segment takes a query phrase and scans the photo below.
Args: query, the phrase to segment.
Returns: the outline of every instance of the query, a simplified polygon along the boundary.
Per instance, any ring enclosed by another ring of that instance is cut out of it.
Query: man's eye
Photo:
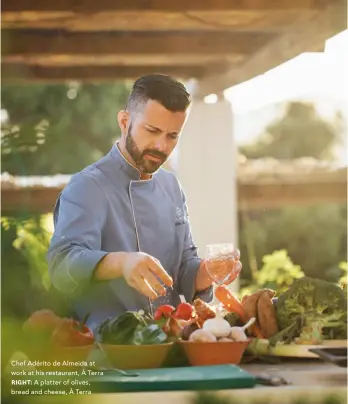
[[[176,140],[178,137],[178,135],[176,134],[170,134],[169,137],[174,140]]]

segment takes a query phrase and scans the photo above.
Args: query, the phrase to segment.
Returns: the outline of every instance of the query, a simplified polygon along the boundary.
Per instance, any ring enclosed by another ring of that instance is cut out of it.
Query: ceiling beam
[[[304,52],[316,51],[323,48],[323,44],[326,40],[344,30],[347,29],[346,13],[346,4],[345,7],[331,7],[324,12],[316,13],[310,21],[306,20],[294,26],[292,32],[280,36],[269,42],[258,51],[253,54],[244,62],[237,66],[233,65],[224,71],[216,72],[204,76],[196,87],[197,90],[195,96],[200,98],[213,93],[220,93],[224,90],[232,86],[248,80],[266,72],[295,57]]]
[[[227,31],[236,30],[251,31],[285,32],[300,13],[308,15],[316,11],[300,10],[253,10],[237,11],[233,10],[207,11],[178,11],[174,12],[162,11],[146,11],[132,10],[130,11],[103,11],[89,12],[53,11],[40,12],[34,11],[12,12],[3,12],[1,21],[3,29],[58,29],[72,32],[125,31],[167,31]]]
[[[230,0],[133,0],[120,1],[110,0],[82,0],[78,1],[74,0],[3,0],[2,3],[2,14],[9,12],[60,12],[64,11],[85,13],[103,11],[101,12],[112,11],[165,11],[170,12],[181,11],[185,12],[194,11],[221,11],[234,10],[238,11],[253,10],[309,10],[322,9],[329,4],[336,0],[281,0],[277,1],[271,0],[240,0],[236,1]]]
[[[27,66],[22,64],[2,64],[1,73],[2,79],[4,83],[53,82],[81,81],[86,82],[98,82],[113,81],[125,79],[135,79],[143,75],[153,73],[160,73],[187,80],[191,78],[198,78],[204,74],[204,66],[171,66],[167,67],[161,66],[83,66],[79,67],[75,66],[58,68],[58,67]]]
[[[85,33],[71,33],[56,31],[44,31],[2,30],[2,61],[11,62],[30,56],[51,55],[72,57],[80,55],[112,55],[119,54],[130,55],[134,54],[141,55],[157,55],[161,54],[184,55],[196,55],[200,54],[225,56],[233,54],[246,54],[254,51],[272,39],[275,35],[268,33],[242,32],[164,33],[115,33],[107,32]]]
[[[72,32],[109,31],[190,31],[198,30],[205,31],[220,31],[241,30],[264,31],[271,32],[287,30],[299,13],[308,15],[322,9],[329,0],[311,1],[300,1],[278,0],[280,1],[258,0],[248,1],[244,0],[196,1],[181,2],[168,0],[157,2],[139,0],[131,2],[102,0],[97,2],[68,0],[58,2],[44,1],[31,1],[27,4],[22,0],[5,0],[2,11],[2,28],[23,29],[58,29]]]

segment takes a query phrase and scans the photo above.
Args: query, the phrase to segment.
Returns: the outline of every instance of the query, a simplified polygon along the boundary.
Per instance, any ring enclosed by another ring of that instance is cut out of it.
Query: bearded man
[[[161,304],[178,305],[181,294],[190,303],[196,296],[207,302],[211,301],[213,280],[207,272],[203,260],[199,258],[191,233],[184,193],[175,175],[161,168],[176,146],[186,119],[191,99],[183,84],[166,75],[154,74],[139,78],[134,84],[125,109],[117,114],[122,136],[105,157],[74,175],[57,200],[54,213],[55,230],[48,253],[49,272],[53,286],[69,298],[74,311],[73,316],[80,320],[89,312],[88,326],[94,329],[107,319],[129,310],[133,311],[144,310],[150,313]],[[232,272],[240,269],[239,253],[236,249],[234,259],[223,265],[224,271]]]

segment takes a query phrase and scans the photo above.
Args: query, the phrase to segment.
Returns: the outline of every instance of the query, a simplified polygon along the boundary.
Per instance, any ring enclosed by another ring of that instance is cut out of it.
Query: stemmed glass
[[[212,244],[206,246],[205,257],[205,263],[207,272],[217,285],[222,285],[233,275],[235,279],[239,275],[239,270],[233,270],[233,263],[236,259],[234,245],[231,243],[223,243],[221,244]],[[219,269],[218,271],[214,270],[217,266]]]

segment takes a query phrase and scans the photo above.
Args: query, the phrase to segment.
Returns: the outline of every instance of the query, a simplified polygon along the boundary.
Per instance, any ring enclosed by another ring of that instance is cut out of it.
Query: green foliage
[[[276,210],[263,212],[249,213],[249,221],[243,221],[243,217],[240,218],[240,248],[243,265],[242,278],[242,284],[249,284],[252,279],[252,271],[253,259],[259,266],[263,256],[273,251],[286,249],[293,262],[300,266],[307,276],[325,279],[336,283],[342,275],[342,269],[338,268],[338,263],[346,260],[347,244],[347,233],[346,229],[347,219],[347,207],[333,204],[298,207],[286,207]],[[255,254],[249,258],[250,244],[253,248]]]
[[[30,284],[40,288],[43,287],[47,290],[50,285],[46,260],[46,255],[49,244],[50,234],[43,228],[40,217],[21,220],[22,219],[17,220],[4,217],[1,220],[2,227],[5,232],[5,238],[6,236],[6,232],[10,231],[13,226],[16,230],[16,236],[12,241],[13,254],[21,255],[28,266],[30,278]],[[8,252],[4,251],[5,257],[7,256]]]
[[[67,304],[55,290],[50,288],[50,284],[46,259],[46,254],[49,242],[50,235],[43,225],[45,217],[27,217],[11,218],[1,217],[1,233],[2,237],[1,248],[2,266],[1,277],[2,285],[7,285],[2,288],[2,294],[1,299],[3,316],[24,319],[30,315],[33,311],[43,308],[49,308],[53,309],[58,313],[64,314],[67,309]]]
[[[6,110],[9,117],[8,121],[2,123],[2,171],[17,175],[39,175],[70,174],[80,170],[95,161],[109,151],[113,143],[120,135],[117,119],[117,112],[125,106],[129,89],[126,84],[102,84],[98,85],[86,84],[80,85],[76,83],[69,85],[2,85],[2,108]]]
[[[17,238],[17,229],[22,226],[26,219],[13,219],[1,218],[1,233],[2,237],[1,248],[2,265],[1,278],[2,284],[7,286],[2,288],[2,315],[22,316],[28,313],[26,306],[31,306],[36,301],[37,290],[31,290],[31,281],[27,261],[23,255],[14,248],[13,244]]]
[[[22,343],[22,322],[17,320],[12,317],[6,317],[2,316],[1,323],[1,339],[2,344],[1,367],[1,373],[3,374],[5,367],[8,363],[12,355],[12,353],[19,349]]]
[[[46,254],[49,246],[50,236],[42,226],[40,218],[38,221],[30,220],[27,221],[17,228],[17,237],[13,243],[13,247],[17,250],[20,255],[21,253],[28,264],[29,273],[31,278],[31,284],[40,288],[42,287],[48,290],[50,286],[48,271],[46,260]]]
[[[312,157],[322,159],[332,159],[333,155],[333,146],[341,140],[341,135],[342,117],[338,112],[333,123],[325,120],[318,115],[314,105],[297,102],[290,102],[287,106],[284,116],[269,125],[257,141],[250,145],[241,148],[242,154],[249,158],[260,158],[269,156],[280,159],[291,159],[303,157]]]
[[[323,404],[342,404],[346,402],[341,396],[336,394],[331,394],[333,395],[327,395],[329,396],[325,397],[322,403]]]
[[[255,274],[255,278],[253,279],[253,283],[246,288],[242,289],[241,294],[242,295],[250,294],[257,290],[264,288],[269,288],[275,290],[280,293],[288,289],[295,279],[302,278],[304,274],[299,266],[294,264],[289,257],[286,250],[281,250],[275,251],[272,254],[263,256],[263,267]]]

